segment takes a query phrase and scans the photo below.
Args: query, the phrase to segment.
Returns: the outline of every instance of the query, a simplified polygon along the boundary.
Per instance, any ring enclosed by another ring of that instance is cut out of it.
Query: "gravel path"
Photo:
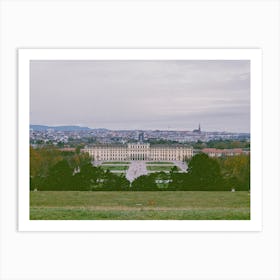
[[[126,178],[131,182],[136,178],[142,175],[144,175],[148,174],[146,167],[146,165],[145,161],[132,161],[126,174]]]
[[[184,171],[182,172],[187,172],[187,166],[186,162],[178,161],[174,161],[174,163],[179,169],[180,170]]]

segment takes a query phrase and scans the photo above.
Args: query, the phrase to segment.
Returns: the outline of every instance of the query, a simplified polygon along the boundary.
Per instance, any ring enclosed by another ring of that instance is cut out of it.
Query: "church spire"
[[[201,127],[200,122],[198,128],[199,129],[194,129],[193,132],[195,133],[199,133],[200,135],[201,131]]]

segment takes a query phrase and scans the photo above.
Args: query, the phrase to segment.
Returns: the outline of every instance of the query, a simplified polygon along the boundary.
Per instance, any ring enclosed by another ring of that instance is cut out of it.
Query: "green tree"
[[[50,169],[49,174],[46,180],[46,184],[44,187],[45,190],[71,190],[74,188],[72,187],[73,181],[73,171],[70,167],[67,161],[68,160],[62,160],[57,163]]]
[[[216,159],[211,158],[207,155],[202,153],[194,156],[191,160],[188,165],[188,171],[192,184],[198,186],[216,186],[221,184],[221,175],[220,168],[219,164]]]
[[[102,187],[102,182],[104,181],[105,173],[100,167],[95,167],[90,163],[88,163],[81,166],[80,172],[75,175],[76,181],[76,185],[82,190],[92,190],[97,189]]]
[[[119,176],[107,170],[105,173],[104,178],[102,185],[102,190],[107,191],[116,191],[129,190],[130,184],[130,182],[124,177],[126,176]]]
[[[143,175],[137,178],[133,181],[131,186],[131,190],[136,191],[153,191],[158,190],[158,188],[156,182],[156,177],[155,173],[152,173],[148,175]]]

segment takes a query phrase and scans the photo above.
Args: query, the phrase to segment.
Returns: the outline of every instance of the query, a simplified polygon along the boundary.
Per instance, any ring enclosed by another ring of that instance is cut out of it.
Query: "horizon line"
[[[197,130],[197,128],[191,129],[192,130],[186,129],[158,129],[160,128],[152,129],[153,128],[145,129],[141,128],[137,129],[125,129],[117,128],[119,129],[114,129],[103,127],[95,127],[95,128],[84,125],[74,124],[64,124],[58,125],[40,124],[29,124],[29,126],[38,126],[57,127],[72,127],[70,126],[79,127],[84,127],[93,130],[99,129],[103,129],[111,131],[178,131],[193,132],[193,130]],[[244,132],[238,131],[240,132],[234,132],[227,130],[211,130],[213,131],[207,130],[201,130],[201,132],[217,132],[236,133],[243,133],[250,134],[250,132]]]

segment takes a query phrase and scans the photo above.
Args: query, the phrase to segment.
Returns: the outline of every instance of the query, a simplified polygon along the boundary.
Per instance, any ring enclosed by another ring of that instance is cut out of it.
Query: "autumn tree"
[[[250,189],[250,156],[248,155],[238,155],[236,156],[228,157],[220,159],[219,161],[223,177],[228,180],[227,181],[229,185],[230,183],[232,186],[237,188],[241,190],[246,190]]]

